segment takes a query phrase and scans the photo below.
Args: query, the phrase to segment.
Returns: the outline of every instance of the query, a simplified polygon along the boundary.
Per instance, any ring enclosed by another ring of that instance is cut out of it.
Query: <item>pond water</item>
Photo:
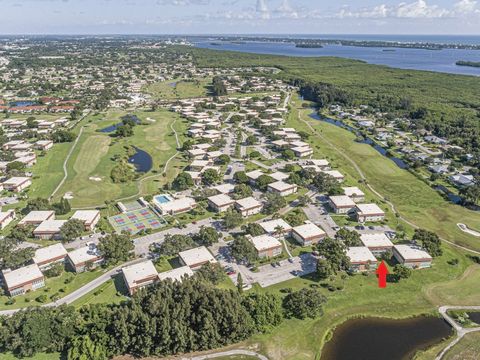
[[[480,325],[480,312],[467,312],[468,315],[471,321],[473,321],[475,323]]]
[[[452,329],[443,319],[432,317],[420,317],[412,319],[396,320],[372,318],[350,320],[341,325],[334,331],[332,340],[326,343],[322,353],[321,360],[381,360],[385,359],[392,360],[400,360],[411,359],[417,351],[426,349],[438,343],[452,334]]]
[[[116,124],[114,124],[99,130],[99,132],[106,133],[110,133],[116,131],[116,130],[119,126],[123,125],[123,121]],[[141,120],[135,115],[125,115],[127,116],[122,117],[122,121],[125,118],[131,118],[137,124],[141,123]]]
[[[153,161],[151,155],[146,152],[136,147],[134,147],[136,151],[136,153],[128,159],[128,162],[136,166],[136,171],[139,172],[145,173],[151,170],[153,165]]]
[[[177,86],[177,82],[172,82],[168,84],[169,86],[175,88]]]
[[[366,138],[359,142],[370,145],[381,154],[386,157],[392,160],[399,168],[404,169],[408,169],[408,164],[404,161],[398,157],[390,156],[387,150],[376,143],[370,138],[366,137]],[[308,116],[313,119],[327,122],[331,124],[347,130],[361,136],[358,131],[354,128],[350,126],[345,124],[341,121],[321,116],[315,111]]]
[[[445,193],[450,201],[455,204],[460,204],[462,201],[463,200],[461,196],[455,194],[449,190],[449,189],[442,185],[437,185],[435,188],[435,190]]]

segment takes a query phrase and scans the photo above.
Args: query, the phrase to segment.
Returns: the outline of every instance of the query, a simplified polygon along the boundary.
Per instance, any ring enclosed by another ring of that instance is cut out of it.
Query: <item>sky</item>
[[[480,35],[480,0],[329,0],[0,0],[0,34],[320,34],[429,34]]]

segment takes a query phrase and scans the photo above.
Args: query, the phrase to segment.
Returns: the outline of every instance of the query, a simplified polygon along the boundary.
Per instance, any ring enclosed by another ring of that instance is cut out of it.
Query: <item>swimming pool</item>
[[[164,195],[158,195],[154,197],[154,199],[157,203],[162,204],[167,203],[171,201],[172,201],[171,197],[167,195],[163,194]]]

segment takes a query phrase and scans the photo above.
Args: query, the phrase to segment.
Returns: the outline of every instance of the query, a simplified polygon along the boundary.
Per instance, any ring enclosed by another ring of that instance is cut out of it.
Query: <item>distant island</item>
[[[319,43],[297,43],[296,42],[295,47],[300,48],[323,48],[323,45]]]
[[[457,60],[456,65],[459,66],[476,67],[480,67],[480,62],[466,61],[458,61]]]
[[[297,47],[302,48],[315,48],[322,47],[325,45],[336,45],[347,46],[368,47],[391,48],[402,48],[428,50],[457,49],[472,50],[480,50],[480,45],[459,43],[458,44],[450,43],[415,42],[387,41],[361,40],[329,39],[296,39],[288,37],[280,37],[276,38],[259,36],[222,36],[217,39],[223,41],[236,41],[249,42],[247,41],[259,42],[292,43]]]

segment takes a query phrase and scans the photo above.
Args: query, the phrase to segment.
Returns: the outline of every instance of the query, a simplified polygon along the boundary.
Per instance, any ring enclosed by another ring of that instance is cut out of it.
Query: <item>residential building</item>
[[[36,250],[33,258],[33,262],[41,269],[45,269],[49,267],[53,264],[59,262],[64,262],[68,253],[62,243],[58,243],[45,247]]]
[[[79,273],[83,272],[91,268],[93,268],[103,263],[104,259],[95,244],[90,243],[85,246],[75,250],[69,252],[67,256],[67,262],[68,264],[74,272]]]
[[[189,211],[195,208],[197,204],[193,198],[187,197],[182,198],[162,203],[155,202],[155,207],[163,214],[168,214],[173,215]]]
[[[292,227],[284,220],[280,218],[279,219],[275,219],[267,221],[261,222],[259,224],[268,235],[275,236],[282,236],[289,235],[292,229]]]
[[[294,227],[291,232],[292,236],[297,242],[303,246],[307,246],[312,245],[317,243],[326,237],[326,233],[320,228],[316,225],[309,221],[308,220],[305,224]]]
[[[263,206],[261,202],[252,197],[246,197],[248,198],[241,199],[236,201],[234,205],[237,210],[245,217],[257,214],[261,211]]]
[[[275,237],[268,235],[259,235],[261,236],[252,237],[251,236],[249,240],[251,241],[255,248],[259,257],[261,258],[270,257],[274,257],[280,255],[282,252],[282,244]]]
[[[53,146],[53,141],[49,140],[39,140],[33,145],[38,149],[44,151],[46,151],[52,148]]]
[[[329,196],[328,202],[333,211],[337,214],[346,214],[355,208],[355,202],[349,197],[345,195],[340,195],[336,196]]]
[[[392,250],[393,244],[387,236],[383,233],[375,233],[371,234],[367,233],[362,235],[361,233],[360,238],[364,246],[366,247],[377,257],[381,256],[384,252]]]
[[[357,204],[355,207],[355,217],[358,222],[375,222],[384,220],[385,215],[384,211],[377,205],[373,203],[369,204]]]
[[[85,230],[88,231],[93,231],[96,225],[100,219],[100,211],[98,210],[79,210],[75,212],[71,218],[79,220],[83,222],[85,226]]]
[[[235,201],[234,199],[233,199],[229,196],[225,194],[220,194],[218,195],[212,196],[207,199],[208,200],[208,204],[210,208],[217,212],[223,212],[227,210],[234,205]]]
[[[355,203],[362,202],[365,200],[365,195],[363,191],[362,191],[357,187],[343,187],[344,193],[346,196],[350,197]]]
[[[254,171],[247,172],[246,175],[248,177],[250,185],[254,185],[256,184],[256,180],[261,176],[266,174],[259,170],[252,170]]]
[[[16,296],[24,294],[29,291],[33,291],[45,286],[44,276],[36,264],[32,264],[12,271],[8,269],[2,271],[3,281],[6,291],[9,296]]]
[[[36,238],[47,240],[54,239],[61,239],[61,228],[68,220],[46,220],[41,223],[34,229],[33,234]]]
[[[351,265],[351,271],[367,271],[376,269],[377,260],[370,250],[366,247],[349,247],[346,254],[350,261]]]
[[[298,190],[298,186],[295,184],[291,184],[281,181],[277,181],[268,185],[268,191],[276,193],[282,196],[287,196],[296,193]]]
[[[2,230],[12,222],[15,218],[15,212],[12,208],[12,210],[8,210],[4,212],[0,212],[0,230]]]
[[[403,244],[399,245],[395,245],[393,248],[393,254],[396,260],[401,264],[413,269],[422,268],[426,268],[431,267],[432,257],[425,251],[419,247],[412,245]]]
[[[295,156],[300,157],[300,158],[309,156],[313,155],[313,149],[309,146],[304,146],[302,147],[295,147],[291,149],[294,152]]]
[[[148,259],[148,261],[143,262],[124,267],[122,269],[122,274],[129,293],[131,296],[139,289],[145,286],[150,285],[154,283],[158,280],[158,273],[152,261]]]
[[[44,210],[46,211],[40,210],[42,211],[32,211],[27,214],[24,218],[19,221],[19,225],[38,225],[45,221],[50,220],[55,220],[55,212],[50,210]]]
[[[208,263],[215,263],[217,262],[213,256],[210,252],[204,245],[200,247],[194,248],[189,250],[183,251],[179,253],[179,258],[182,264],[190,267],[194,271],[200,269],[204,265]]]
[[[321,172],[331,176],[339,182],[343,182],[345,178],[343,174],[336,170],[325,170]]]
[[[193,276],[194,272],[192,270],[189,266],[183,266],[178,268],[177,268],[164,272],[158,274],[158,277],[160,281],[164,280],[169,279],[174,282],[176,281],[181,282],[185,276],[186,277]]]
[[[20,192],[27,188],[31,185],[31,179],[27,177],[12,177],[2,183],[4,189],[10,191],[16,192]]]

